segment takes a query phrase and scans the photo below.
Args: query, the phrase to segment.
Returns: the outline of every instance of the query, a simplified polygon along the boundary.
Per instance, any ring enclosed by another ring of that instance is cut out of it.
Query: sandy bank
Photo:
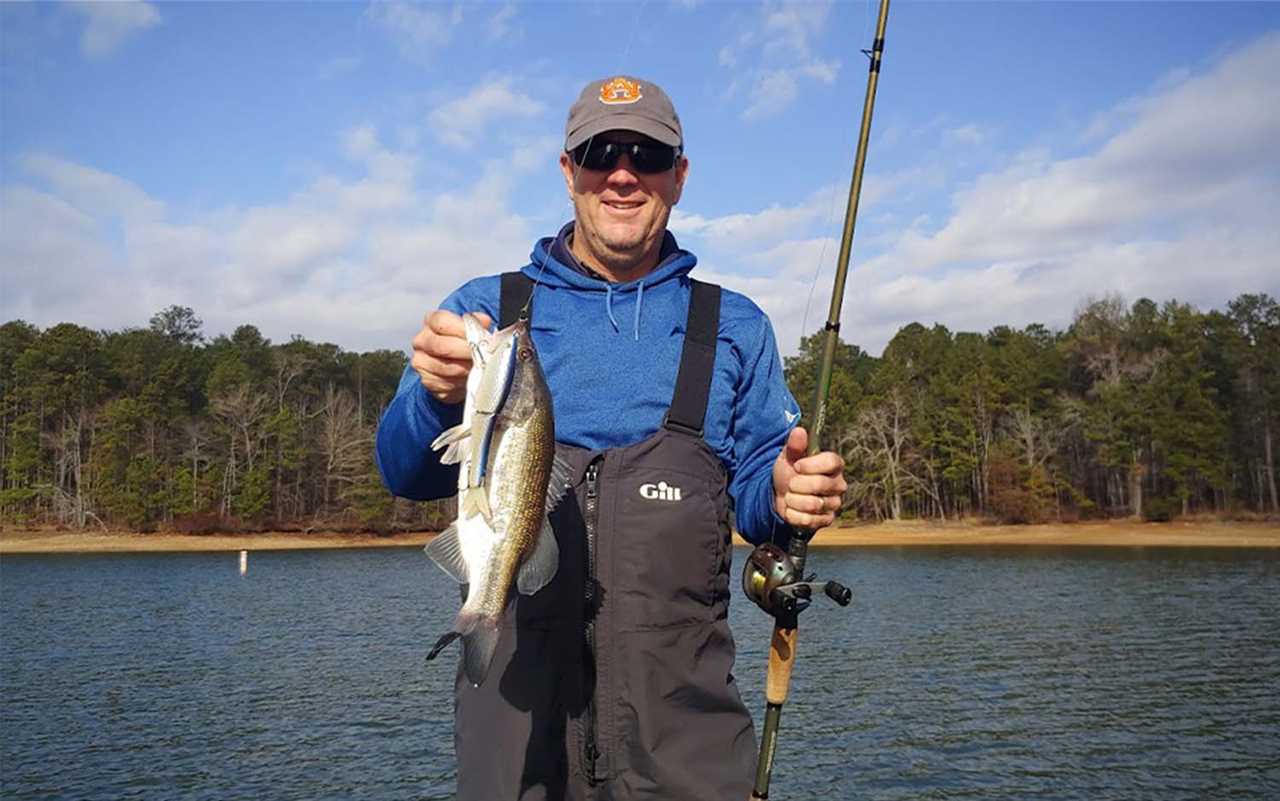
[[[267,532],[251,534],[195,535],[164,533],[141,533],[121,531],[97,531],[77,532],[38,530],[6,530],[0,533],[0,554],[37,553],[170,552],[319,549],[423,546],[431,536],[425,532],[386,536],[329,532],[318,532],[307,534],[287,532]]]
[[[1104,546],[1127,547],[1280,547],[1280,524],[1203,521],[1156,523],[1120,521],[1024,526],[986,526],[963,523],[941,524],[931,522],[909,521],[824,529],[814,540],[813,546]],[[45,553],[157,552],[268,550],[393,547],[420,547],[432,537],[428,531],[388,536],[329,532],[309,533],[271,532],[231,535],[189,535],[162,533],[147,534],[119,531],[73,531],[6,529],[0,532],[0,554]]]
[[[1181,547],[1280,547],[1280,523],[1251,523],[1196,520],[1164,523],[1151,523],[1136,521],[1115,521],[1017,526],[987,526],[962,522],[945,524],[928,521],[909,521],[851,526],[820,530],[812,545],[841,546],[905,546],[928,545],[957,546],[973,545],[1048,546]]]

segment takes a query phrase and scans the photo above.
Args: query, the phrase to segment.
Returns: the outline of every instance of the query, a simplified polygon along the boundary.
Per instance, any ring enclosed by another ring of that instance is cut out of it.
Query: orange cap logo
[[[617,77],[601,84],[599,99],[603,104],[612,105],[631,104],[640,100],[642,96],[640,83],[621,77]]]

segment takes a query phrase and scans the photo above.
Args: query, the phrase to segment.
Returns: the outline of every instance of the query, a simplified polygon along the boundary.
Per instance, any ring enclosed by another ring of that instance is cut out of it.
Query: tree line
[[[843,515],[866,519],[982,517],[1013,523],[1129,516],[1157,519],[1199,513],[1280,514],[1275,471],[1275,437],[1280,424],[1280,307],[1270,296],[1245,294],[1220,311],[1201,312],[1186,303],[1104,298],[1085,303],[1065,331],[999,326],[982,335],[911,323],[899,330],[878,359],[849,343],[839,343],[823,439],[846,458],[850,487]],[[353,352],[298,337],[275,345],[250,324],[207,340],[193,309],[174,305],[153,316],[148,327],[106,332],[64,322],[44,330],[19,320],[0,325],[0,520],[10,523],[182,530],[353,528],[376,530],[438,527],[452,517],[451,501],[419,504],[393,499],[382,486],[373,459],[373,433],[407,362],[400,351]],[[822,332],[803,338],[798,355],[784,360],[790,389],[809,413],[822,345]]]
[[[298,337],[273,345],[254,325],[241,325],[232,334],[206,339],[193,309],[174,305],[152,316],[149,326],[104,333],[66,322],[42,331],[21,320],[0,327],[0,519],[18,524],[40,523],[203,532],[219,530],[336,528],[385,529],[434,526],[447,511],[438,504],[413,504],[393,499],[382,486],[373,459],[372,441],[378,417],[393,396],[407,359],[399,350],[356,353]]]
[[[1226,311],[1201,312],[1189,304],[1141,299],[1130,306],[1115,296],[1092,300],[1077,310],[1068,329],[1056,332],[1036,323],[1021,329],[999,326],[984,334],[951,332],[940,324],[929,328],[915,322],[900,329],[877,360],[851,344],[839,344],[823,442],[845,456],[850,487],[845,514],[875,519],[980,517],[1015,523],[1125,516],[1157,520],[1192,514],[1274,515],[1280,512],[1275,471],[1275,440],[1280,423],[1280,306],[1266,294],[1243,294],[1228,304]],[[797,399],[810,406],[823,343],[821,333],[803,339],[799,355],[785,360],[788,380]]]

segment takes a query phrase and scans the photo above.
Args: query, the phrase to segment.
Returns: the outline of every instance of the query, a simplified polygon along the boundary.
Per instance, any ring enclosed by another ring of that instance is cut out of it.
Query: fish
[[[525,319],[492,333],[472,314],[462,315],[473,362],[467,381],[462,423],[439,434],[430,447],[443,451],[441,463],[459,465],[457,520],[427,545],[426,554],[449,575],[469,588],[452,630],[441,636],[426,657],[430,661],[455,639],[462,638],[464,675],[477,688],[485,680],[497,648],[501,617],[511,598],[512,585],[521,594],[532,595],[551,582],[559,566],[559,549],[547,515],[565,497],[571,478],[568,466],[556,456],[552,399]]]

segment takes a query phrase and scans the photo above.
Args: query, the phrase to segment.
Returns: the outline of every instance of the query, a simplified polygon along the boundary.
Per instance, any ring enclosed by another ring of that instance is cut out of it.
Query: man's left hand
[[[782,519],[796,527],[815,530],[832,524],[840,508],[847,485],[843,475],[844,461],[838,453],[826,451],[807,457],[808,433],[803,427],[797,427],[790,432],[788,439],[773,468],[773,481],[775,510]]]

